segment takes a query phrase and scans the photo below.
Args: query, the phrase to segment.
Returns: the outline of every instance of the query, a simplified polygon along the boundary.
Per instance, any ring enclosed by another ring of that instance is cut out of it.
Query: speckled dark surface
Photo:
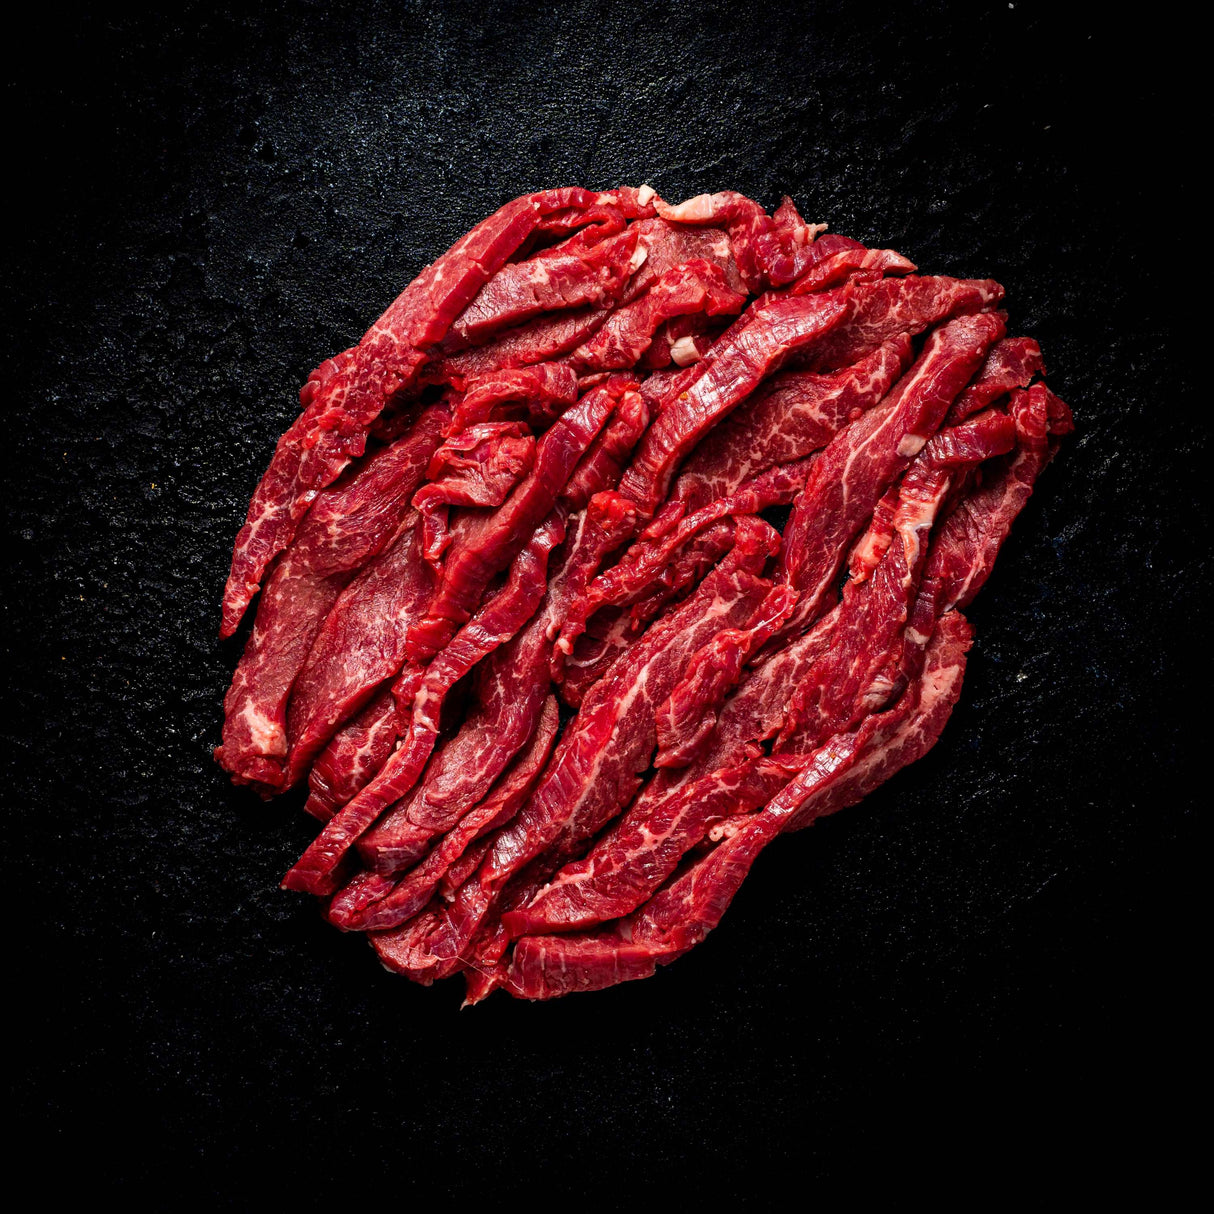
[[[426,1179],[458,1194],[526,1179],[555,1194],[667,1181],[732,1197],[757,1192],[758,1176],[947,1182],[971,1172],[999,1185],[1060,1163],[1078,1178],[1151,1164],[1141,1134],[1162,1124],[1190,1050],[1197,891],[1192,750],[1205,721],[1197,634],[1209,587],[1201,450],[1209,435],[1174,335],[1174,291],[1193,301],[1197,273],[1181,268],[1193,192],[1155,140],[1170,112],[1153,33],[1103,25],[1063,27],[1053,5],[746,7],[676,3],[648,10],[604,2],[535,13],[523,6],[270,4],[255,18],[189,3],[155,18],[84,17],[56,7],[7,65],[19,220],[5,241],[8,471],[4,635],[11,719],[5,727],[10,976],[15,1091],[26,1130],[62,1162],[51,1176],[157,1204],[178,1193],[247,1198],[265,1185],[368,1202],[407,1200]],[[772,206],[785,191],[835,230],[900,249],[928,271],[998,277],[1007,287],[1013,327],[1043,342],[1052,386],[1073,405],[1079,430],[1044,478],[973,613],[978,635],[963,700],[936,750],[857,809],[771,848],[711,940],[653,980],[543,1007],[496,999],[462,1014],[458,982],[424,990],[382,972],[362,942],[325,926],[311,903],[276,886],[313,829],[295,801],[267,806],[227,785],[210,759],[236,647],[214,639],[231,539],[304,374],[352,341],[426,261],[504,199],[538,186],[645,182],[670,199],[732,186]]]

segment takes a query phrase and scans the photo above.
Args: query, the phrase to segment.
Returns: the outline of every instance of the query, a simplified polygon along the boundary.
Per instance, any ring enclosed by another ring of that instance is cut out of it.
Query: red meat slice
[[[424,619],[409,628],[407,650],[411,660],[426,661],[440,650],[470,616],[491,578],[509,564],[556,502],[562,488],[619,401],[634,388],[633,382],[622,377],[589,393],[548,430],[537,445],[533,470],[497,511],[470,520],[448,551],[440,580]]]
[[[788,832],[804,829],[818,819],[856,804],[900,770],[924,755],[937,741],[960,694],[967,652],[973,635],[969,623],[958,610],[942,617],[926,648],[926,659],[914,709],[902,717],[897,707],[881,715],[885,719],[855,766],[833,785],[800,807],[783,828]]]
[[[893,250],[879,249],[866,249],[862,245],[842,249],[821,259],[807,269],[791,287],[791,293],[798,294],[827,289],[850,277],[878,279],[886,274],[903,275],[914,272],[917,266]]]
[[[984,408],[1014,389],[1027,387],[1035,374],[1046,374],[1039,343],[1027,338],[1005,338],[992,348],[975,378],[954,403],[946,420],[948,425],[953,425]]]
[[[467,428],[447,439],[431,460],[427,473],[430,481],[414,495],[413,504],[423,518],[423,550],[426,558],[437,570],[450,539],[447,523],[449,506],[480,507],[498,507],[533,466],[536,441],[522,422],[482,422]]]
[[[739,682],[746,660],[771,638],[792,612],[796,602],[796,593],[786,585],[773,588],[747,628],[722,631],[692,656],[680,681],[658,710],[656,717],[658,751],[653,761],[655,767],[685,767],[703,751],[716,724],[718,713],[727,694]]]
[[[898,690],[895,673],[902,651],[902,641],[927,556],[929,535],[953,482],[966,468],[1010,451],[1015,442],[1015,426],[1009,416],[991,409],[956,427],[941,431],[932,438],[903,478],[893,526],[893,540],[872,577],[846,586],[829,650],[819,658],[793,696],[775,751],[810,751],[833,735],[855,729],[863,718],[881,709]]]
[[[442,705],[451,688],[481,660],[511,638],[534,613],[544,595],[547,559],[564,534],[564,513],[556,510],[514,562],[509,580],[426,668],[418,680],[408,733],[373,780],[329,821],[283,881],[284,887],[315,893],[331,893],[338,882],[338,871],[348,850],[387,806],[412,788],[433,750],[438,735]]]
[[[719,769],[685,785],[642,820],[629,813],[600,838],[587,857],[566,866],[524,906],[502,915],[504,929],[513,937],[580,930],[623,917],[647,901],[691,848],[702,841],[715,823],[761,807],[777,795],[802,766],[799,756],[752,758],[735,767]]]
[[[877,568],[885,554],[893,537],[895,519],[901,494],[901,484],[895,481],[877,503],[867,528],[850,552],[848,559],[848,573],[852,581],[862,582]]]
[[[664,498],[677,466],[701,437],[737,405],[796,349],[821,338],[844,317],[846,310],[845,289],[793,298],[775,299],[748,309],[744,325],[740,320],[713,347],[706,358],[672,382],[658,405],[658,416],[645,435],[631,465],[621,482],[620,491],[636,502],[650,517]]]
[[[994,280],[971,280],[913,275],[903,278],[889,278],[857,286],[849,298],[847,315],[832,333],[813,345],[798,362],[806,369],[823,372],[850,365],[899,334],[917,335],[949,318],[989,309],[1003,299],[1004,289]]]
[[[286,722],[288,697],[316,637],[334,603],[359,567],[394,536],[451,414],[444,403],[422,411],[404,438],[371,456],[349,476],[319,494],[296,539],[274,569],[258,607],[253,630],[226,697],[223,743],[214,756],[240,782],[254,782],[269,792],[283,787],[287,740]]]
[[[841,432],[817,458],[786,527],[780,573],[802,596],[790,625],[815,620],[838,573],[847,548],[891,484],[934,433],[951,404],[974,373],[992,344],[1004,334],[1004,321],[998,314],[988,313],[958,318],[932,332],[919,358],[881,405]]]
[[[572,654],[592,615],[602,608],[637,603],[666,575],[673,573],[678,578],[688,567],[678,554],[689,553],[692,569],[699,563],[695,549],[688,552],[690,540],[725,517],[755,514],[767,508],[792,502],[802,489],[810,470],[811,459],[769,469],[728,497],[720,499],[682,520],[674,530],[650,540],[643,539],[633,545],[615,566],[596,579],[583,598],[571,609],[562,626],[557,652],[563,655]],[[560,666],[554,668],[554,678],[561,679]],[[639,622],[634,612],[633,623]]]
[[[921,683],[889,712],[868,719],[856,734],[837,736],[804,760],[804,766],[762,812],[738,818],[719,844],[651,898],[645,906],[613,928],[586,935],[529,935],[517,941],[510,964],[499,978],[513,994],[530,999],[550,998],[650,976],[659,964],[668,964],[701,941],[718,923],[762,848],[783,830],[802,825],[853,802],[933,746],[960,692],[971,632],[963,616],[953,614],[934,639]],[[477,993],[483,995],[493,984],[480,982]]]
[[[1026,391],[1013,392],[1009,412],[1017,430],[1017,449],[1002,466],[984,477],[983,484],[959,501],[950,515],[943,520],[924,573],[923,585],[936,601],[937,614],[955,605],[964,608],[971,602],[989,576],[998,553],[1016,516],[1027,502],[1037,477],[1057,450],[1058,439],[1074,429],[1069,408],[1041,382]]]
[[[423,555],[421,519],[412,509],[393,545],[364,568],[345,589],[326,618],[294,686],[288,713],[289,752],[283,786],[292,786],[306,773],[314,758],[345,722],[360,710],[384,683],[395,677],[405,662],[405,636],[409,622],[420,619],[435,590],[435,574]]]
[[[462,387],[470,381],[506,370],[547,363],[569,353],[590,337],[606,320],[611,313],[611,308],[582,308],[542,316],[501,334],[487,344],[458,352],[437,361],[426,376],[437,382]]]
[[[423,272],[405,290],[353,349],[321,365],[301,391],[302,413],[280,439],[270,464],[255,492],[234,549],[232,565],[224,595],[221,636],[233,634],[270,561],[289,544],[318,491],[334,481],[349,462],[363,452],[368,428],[392,397],[409,389],[430,356],[428,350],[443,338],[453,321],[487,282],[521,246],[544,215],[572,207],[588,209],[601,197],[580,189],[549,191],[516,199],[479,224]]]
[[[621,302],[630,303],[671,270],[693,261],[704,261],[721,270],[730,291],[745,295],[747,290],[736,264],[728,235],[722,230],[670,222],[656,217],[643,220],[635,225],[638,236],[638,246],[645,251],[645,261],[628,285]]]
[[[337,732],[315,761],[309,775],[309,796],[304,808],[307,812],[321,821],[327,821],[369,781],[387,758],[399,734],[400,722],[396,701],[390,689],[383,689],[350,722]]]
[[[579,707],[589,689],[605,675],[623,651],[639,637],[647,625],[693,589],[703,577],[733,546],[734,528],[732,521],[726,518],[699,532],[676,552],[652,579],[630,588],[621,597],[622,606],[599,611],[573,643],[571,652],[554,651],[552,677],[559,684],[562,698],[571,708]],[[635,506],[628,502],[634,513],[632,531],[622,531],[616,538],[616,546],[635,531]],[[585,598],[577,607],[579,615]]]
[[[495,369],[465,381],[465,394],[456,407],[447,433],[454,433],[476,424],[496,419],[506,410],[522,414],[535,429],[544,429],[578,398],[577,378],[571,368],[553,363],[543,363],[535,366],[509,369]]]
[[[735,314],[741,311],[746,302],[747,295],[729,290],[724,271],[699,258],[666,271],[638,300],[617,309],[589,341],[573,352],[569,360],[581,372],[632,368],[646,351],[659,325],[674,317],[701,312],[709,316]]]
[[[575,235],[567,247],[504,266],[483,287],[451,327],[457,337],[470,343],[482,341],[496,331],[522,322],[544,312],[581,306],[610,307],[617,302],[622,287],[638,266],[634,263],[638,234],[630,227],[589,247]]]
[[[670,500],[681,503],[690,513],[735,490],[746,480],[778,464],[791,463],[821,448],[845,425],[880,402],[911,361],[911,339],[900,333],[852,366],[827,376],[804,372],[788,372],[771,378],[710,432],[685,461],[672,488]]]
[[[417,866],[400,881],[376,872],[362,872],[334,897],[328,911],[329,920],[344,930],[383,930],[407,921],[425,907],[446,875],[480,837],[511,820],[537,781],[555,743],[560,720],[556,696],[548,695],[529,745],[518,756],[484,800],[458,822]]]
[[[673,207],[658,200],[656,204],[659,216],[669,221],[725,227],[728,231],[737,265],[749,289],[755,293],[792,282],[813,261],[812,248],[815,237],[826,225],[805,225],[790,198],[785,198],[773,216],[768,216],[757,203],[733,191],[697,196]]]

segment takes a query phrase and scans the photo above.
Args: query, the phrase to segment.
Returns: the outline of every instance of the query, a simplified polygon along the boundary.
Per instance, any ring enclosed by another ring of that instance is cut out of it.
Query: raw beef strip
[[[223,743],[214,756],[240,782],[254,782],[274,791],[282,787],[287,746],[286,718],[288,697],[325,618],[356,570],[395,534],[450,416],[449,406],[440,403],[422,411],[404,438],[371,456],[349,476],[319,494],[296,539],[276,565],[260,601],[253,630],[226,697]]]
[[[744,295],[748,292],[737,267],[728,235],[722,230],[670,222],[656,217],[643,220],[633,226],[638,234],[638,243],[645,251],[645,261],[629,283],[622,297],[622,304],[631,303],[669,271],[692,261],[705,261],[721,271],[731,292]]]
[[[491,278],[451,327],[456,336],[471,343],[484,340],[496,331],[526,321],[543,312],[583,306],[613,307],[626,281],[636,269],[637,232],[630,228],[588,247],[578,236],[571,237],[566,248],[548,251],[527,260],[506,265]]]
[[[649,581],[640,580],[620,593],[620,606],[599,610],[573,642],[570,653],[558,648],[554,650],[552,676],[559,685],[562,698],[569,707],[579,708],[587,691],[604,676],[623,651],[637,640],[649,623],[688,594],[733,545],[734,527],[732,520],[723,519],[697,533],[672,556]],[[566,617],[565,624],[585,609],[584,597]],[[620,532],[619,539],[625,539],[629,533]]]
[[[571,610],[562,625],[558,651],[562,655],[574,654],[590,618],[604,607],[622,606],[637,602],[668,573],[679,574],[685,566],[679,555],[688,552],[693,566],[698,562],[695,550],[687,551],[693,538],[725,517],[755,514],[772,506],[789,504],[802,491],[813,460],[807,459],[771,468],[742,486],[731,496],[719,499],[679,522],[676,528],[653,539],[643,539],[632,545],[616,565],[597,578],[580,601]],[[553,675],[559,681],[561,674],[558,666]]]
[[[1070,409],[1041,382],[1026,391],[1013,392],[1009,412],[1017,431],[1017,450],[1002,467],[984,476],[983,484],[963,498],[941,524],[924,572],[923,585],[939,601],[937,611],[968,606],[988,577],[1013,521],[1030,497],[1036,478],[1052,457],[1060,437],[1073,431]]]
[[[338,882],[338,870],[350,848],[386,807],[413,787],[433,750],[439,732],[441,711],[448,693],[477,663],[512,637],[535,612],[545,592],[547,562],[553,548],[562,541],[565,525],[563,512],[558,510],[534,534],[514,563],[508,581],[422,672],[412,704],[412,716],[407,734],[372,781],[327,823],[301,858],[286,875],[283,886],[313,893],[330,893]]]
[[[578,398],[577,378],[571,368],[553,363],[542,363],[535,366],[495,370],[467,380],[463,398],[456,405],[448,433],[453,433],[475,424],[496,419],[509,406],[524,416],[534,429],[544,429]]]
[[[534,464],[535,439],[523,422],[480,422],[449,437],[431,460],[427,473],[429,480],[415,495],[412,503],[423,518],[423,549],[426,559],[438,570],[451,537],[447,526],[449,506],[498,507]]]
[[[862,582],[848,582],[845,592],[829,651],[820,658],[794,693],[775,750],[812,750],[834,734],[853,730],[863,718],[881,709],[898,688],[891,671],[902,654],[902,641],[928,552],[928,537],[954,478],[966,468],[1010,451],[1016,438],[1012,418],[992,409],[956,427],[941,430],[930,440],[903,478],[893,525],[893,540],[873,575]]]
[[[820,260],[805,271],[790,288],[792,294],[801,294],[830,288],[850,277],[878,279],[886,274],[903,275],[914,272],[917,266],[893,250],[859,248],[846,248]]]
[[[518,757],[484,801],[464,817],[415,868],[399,880],[373,872],[361,872],[334,899],[329,908],[329,920],[344,930],[384,930],[409,920],[424,908],[450,869],[479,837],[509,821],[535,784],[552,751],[559,725],[559,712],[556,698],[550,694],[545,701],[539,724],[526,750]]]
[[[853,768],[832,787],[804,804],[783,827],[788,833],[807,827],[819,818],[856,804],[900,770],[924,755],[938,739],[960,695],[965,666],[965,656],[972,641],[972,630],[966,618],[957,610],[942,617],[926,648],[926,661],[920,680],[914,709],[901,719],[897,708],[880,715],[888,721]]]
[[[707,357],[690,369],[693,380],[674,379],[658,406],[658,416],[644,436],[634,460],[621,482],[620,491],[637,502],[650,517],[664,498],[678,464],[710,428],[737,405],[794,350],[820,338],[841,320],[847,310],[843,290],[776,300],[748,309],[746,325],[735,324],[714,346]]]
[[[568,864],[524,906],[502,915],[503,925],[511,937],[580,930],[623,917],[645,903],[676,868],[686,853],[705,839],[711,826],[735,815],[762,807],[781,791],[803,764],[799,756],[758,756],[731,768],[722,768],[689,783],[664,800],[643,823],[630,814],[613,824],[584,859]]]
[[[405,660],[405,640],[407,625],[421,617],[435,589],[435,574],[423,555],[421,519],[411,509],[394,544],[364,568],[345,589],[323,623],[294,687],[288,711],[289,750],[284,786],[292,786],[306,773],[314,758],[346,721],[358,712],[383,684],[397,675]]]
[[[746,659],[771,638],[775,631],[790,615],[796,603],[796,593],[788,585],[773,588],[747,628],[722,631],[691,657],[680,681],[656,713],[658,751],[653,761],[655,767],[685,767],[702,752],[716,724],[718,713],[727,694],[739,682]]]
[[[327,821],[369,781],[387,758],[397,738],[400,725],[396,702],[390,689],[383,689],[360,712],[337,733],[316,759],[309,774],[309,796],[304,808],[307,812],[322,821]]]
[[[990,346],[1004,334],[1004,320],[996,314],[988,313],[958,318],[933,331],[916,362],[882,404],[839,433],[815,460],[808,482],[798,498],[786,528],[781,575],[800,592],[801,600],[791,623],[803,624],[816,618],[853,538],[871,515],[882,495],[937,429],[949,407],[980,364]]]
[[[658,326],[673,317],[702,312],[709,316],[736,314],[744,307],[747,296],[729,290],[723,270],[697,258],[667,271],[648,291],[633,302],[618,308],[589,341],[573,352],[569,361],[580,372],[632,368],[646,351]]]
[[[585,935],[530,935],[518,941],[502,981],[513,994],[528,998],[550,998],[650,976],[659,964],[667,964],[698,943],[717,925],[761,849],[782,831],[797,828],[856,801],[903,766],[920,757],[934,744],[960,692],[970,634],[964,618],[954,613],[933,640],[922,682],[890,711],[868,719],[856,734],[837,736],[804,760],[805,765],[763,811],[736,819],[721,842],[650,899],[641,909],[608,930]],[[494,983],[481,983],[478,990],[484,994]]]
[[[407,650],[410,660],[425,661],[437,653],[471,614],[492,577],[511,562],[552,507],[576,465],[623,396],[633,390],[633,381],[621,377],[587,394],[545,433],[537,446],[533,470],[498,510],[470,519],[470,524],[455,540],[446,556],[441,578],[424,619],[409,628]]]
[[[894,523],[902,488],[899,482],[894,482],[877,503],[865,532],[852,548],[848,558],[848,575],[852,581],[859,582],[866,580],[880,563],[893,537]]]
[[[757,293],[773,286],[785,285],[799,276],[812,260],[811,248],[815,237],[826,225],[806,225],[790,199],[785,198],[773,216],[768,216],[758,203],[732,191],[696,196],[674,207],[658,200],[656,207],[661,218],[676,222],[724,226],[728,232],[738,268],[751,291]]]
[[[1027,338],[1005,338],[992,348],[975,378],[954,403],[947,418],[947,424],[955,424],[992,403],[1013,389],[1027,387],[1035,374],[1046,374],[1039,343]]]
[[[842,427],[879,402],[910,363],[912,350],[909,337],[900,333],[854,365],[827,376],[806,372],[788,372],[771,378],[710,432],[683,464],[669,496],[691,512],[735,491],[743,482],[773,466],[798,460],[825,445]]]
[[[1003,298],[1003,288],[992,280],[961,280],[950,277],[913,276],[887,279],[856,286],[849,298],[847,314],[834,331],[805,351],[803,357],[795,361],[805,369],[823,372],[850,365],[895,336],[903,333],[914,336],[949,318],[991,308]]]
[[[639,393],[629,391],[622,395],[611,418],[574,469],[560,495],[560,499],[575,511],[583,510],[596,494],[612,489],[617,484],[631,452],[648,424],[650,415],[647,404]]]
[[[233,634],[270,561],[289,544],[318,491],[335,480],[351,459],[363,453],[368,428],[393,396],[410,388],[430,356],[428,352],[491,277],[524,242],[544,215],[569,207],[590,208],[600,197],[581,189],[565,189],[525,196],[508,203],[475,227],[413,281],[364,336],[359,345],[317,368],[300,393],[303,411],[279,441],[270,464],[252,498],[245,523],[237,537],[223,604],[222,637]]]
[[[462,388],[471,381],[505,370],[521,368],[537,364],[546,364],[572,351],[589,338],[606,320],[612,308],[583,308],[543,316],[503,333],[487,344],[458,352],[437,362],[426,377]]]

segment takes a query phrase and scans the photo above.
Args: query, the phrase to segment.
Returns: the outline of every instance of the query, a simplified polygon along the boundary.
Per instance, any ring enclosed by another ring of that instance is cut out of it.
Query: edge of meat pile
[[[236,541],[220,633],[231,635],[260,589],[256,618],[226,698],[220,765],[266,798],[306,782],[320,832],[282,884],[321,897],[336,927],[366,933],[384,966],[424,984],[462,971],[472,1004],[496,990],[539,1000],[645,977],[693,947],[718,923],[760,852],[777,836],[853,804],[935,744],[960,693],[972,632],[965,615],[1041,472],[1073,425],[1068,407],[1047,388],[1038,343],[1008,334],[998,282],[920,275],[907,259],[806,224],[789,198],[773,213],[731,191],[669,205],[650,188],[547,190],[508,202],[421,273],[354,347],[319,366],[301,390],[302,412],[280,441]],[[775,506],[792,507],[782,536],[762,516]]]

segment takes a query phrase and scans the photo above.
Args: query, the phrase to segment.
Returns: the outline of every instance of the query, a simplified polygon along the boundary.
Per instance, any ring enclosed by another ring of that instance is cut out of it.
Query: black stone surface
[[[1195,1035],[1197,750],[1204,742],[1201,622],[1208,595],[1207,426],[1178,336],[1178,314],[1201,298],[1193,184],[1162,138],[1183,116],[1169,79],[1185,75],[1184,42],[1165,20],[1063,22],[1059,6],[1034,4],[734,6],[710,2],[661,5],[264,4],[255,11],[190,4],[139,17],[46,7],[6,57],[10,168],[5,365],[9,533],[4,546],[5,808],[14,1092],[25,1139],[51,1153],[54,1192],[122,1190],[137,1208],[250,1203],[264,1188],[311,1204],[405,1202],[429,1184],[456,1196],[529,1187],[534,1199],[604,1193],[632,1205],[664,1183],[742,1200],[773,1179],[872,1186],[1039,1185],[1054,1167],[1071,1182],[1175,1175],[1195,1139],[1175,1113]],[[769,850],[711,940],[653,980],[547,1006],[494,1000],[461,1014],[459,982],[423,990],[382,972],[359,938],[339,935],[277,881],[313,831],[296,801],[268,806],[228,786],[210,759],[236,646],[216,643],[219,591],[245,504],[311,366],[352,342],[423,264],[504,199],[546,185],[648,183],[670,199],[732,186],[773,206],[785,191],[835,230],[901,249],[927,271],[1000,278],[1016,330],[1037,337],[1080,429],[1042,481],[972,614],[978,635],[963,700],[937,749],[858,808]]]

